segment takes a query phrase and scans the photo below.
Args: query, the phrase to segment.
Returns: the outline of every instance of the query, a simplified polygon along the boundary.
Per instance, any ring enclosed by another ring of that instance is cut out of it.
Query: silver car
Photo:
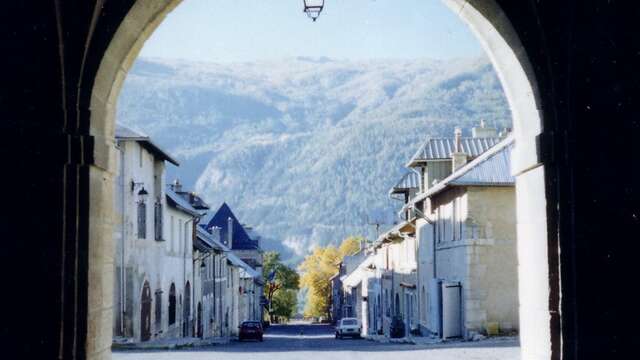
[[[337,339],[341,339],[345,337],[354,337],[361,338],[361,330],[362,330],[360,322],[357,318],[342,318],[336,326],[335,337]]]

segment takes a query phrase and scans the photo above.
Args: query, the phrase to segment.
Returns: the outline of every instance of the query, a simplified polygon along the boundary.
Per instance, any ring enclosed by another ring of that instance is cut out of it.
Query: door
[[[197,337],[201,338],[203,337],[203,333],[202,314],[202,304],[199,302],[198,301],[197,308]]]
[[[140,323],[141,329],[141,341],[148,341],[151,336],[151,304],[152,300],[151,297],[151,293],[149,285],[147,281],[145,281],[143,287],[141,299],[141,319]]]
[[[183,336],[187,337],[191,336],[191,328],[192,324],[191,319],[191,289],[190,284],[187,280],[185,287],[185,291],[183,309]]]
[[[461,313],[461,286],[459,282],[442,282],[442,317],[443,315],[442,324],[442,338],[458,337],[462,336],[462,326],[461,322],[462,318]]]

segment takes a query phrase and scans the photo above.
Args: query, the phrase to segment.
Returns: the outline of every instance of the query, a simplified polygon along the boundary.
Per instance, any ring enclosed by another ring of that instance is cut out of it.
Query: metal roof
[[[213,235],[209,233],[204,229],[198,225],[197,230],[197,237],[205,242],[213,248],[219,249],[225,252],[228,260],[234,265],[239,267],[245,271],[248,276],[258,279],[261,277],[261,274],[254,269],[252,267],[242,260],[226,246],[216,239]]]
[[[514,145],[514,136],[509,136],[480,156],[461,167],[446,178],[425,192],[412,199],[408,204],[403,207],[403,211],[417,203],[442,191],[450,186],[470,186],[474,185],[483,186],[513,186],[515,183],[515,179],[511,174],[510,158]]]
[[[198,210],[193,207],[186,199],[173,191],[171,188],[166,188],[165,192],[168,202],[168,204],[177,208],[180,210],[185,212],[193,216],[199,216],[202,214]]]
[[[413,230],[415,230],[415,226],[412,222],[408,221],[403,221],[380,235],[373,244],[374,247],[378,247],[382,245],[388,239],[393,236],[399,236],[403,233],[407,233]]]
[[[228,260],[232,262],[235,265],[245,270],[251,277],[255,278],[259,278],[261,275],[238,257],[231,251],[230,251],[226,253]]]
[[[457,185],[461,186],[466,185],[515,185],[515,177],[511,175],[511,154],[514,145],[512,141],[499,151],[478,164],[468,171],[450,182],[451,185]]]
[[[115,130],[115,138],[120,141],[135,141],[139,143],[144,148],[155,156],[163,160],[165,160],[175,165],[175,166],[179,166],[179,162],[170,155],[159,147],[159,146],[152,142],[149,136],[141,134],[131,129],[118,124]]]
[[[412,189],[418,189],[420,186],[420,180],[418,174],[412,171],[407,171],[402,177],[399,182],[390,189],[389,193],[392,194],[403,193]]]
[[[441,160],[450,159],[455,147],[455,138],[429,138],[418,150],[409,161],[406,166],[409,167],[415,166],[422,162],[430,160]],[[477,157],[501,141],[501,138],[497,137],[484,138],[462,137],[461,142],[462,150],[472,158]]]
[[[229,249],[217,239],[216,239],[214,235],[206,231],[206,230],[199,226],[196,226],[197,230],[196,235],[198,239],[200,239],[204,242],[210,247],[216,249],[224,251],[229,251]]]

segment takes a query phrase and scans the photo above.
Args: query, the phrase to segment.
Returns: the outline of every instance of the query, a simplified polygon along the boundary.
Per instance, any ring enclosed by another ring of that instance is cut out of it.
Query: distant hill
[[[285,259],[296,263],[313,245],[337,242],[348,235],[360,234],[375,238],[374,227],[366,223],[381,219],[391,226],[399,204],[387,197],[388,190],[403,173],[403,165],[427,136],[452,136],[454,126],[462,126],[465,133],[481,119],[498,128],[511,127],[510,112],[497,77],[486,59],[465,59],[453,61],[421,60],[400,60],[342,61],[323,58],[295,58],[281,61],[223,64],[141,59],[136,62],[128,76],[119,99],[117,117],[119,122],[148,134],[182,162],[180,168],[169,169],[168,181],[178,176],[186,187],[195,188],[215,209],[225,200],[242,221],[255,227],[263,236],[263,247],[283,251]]]

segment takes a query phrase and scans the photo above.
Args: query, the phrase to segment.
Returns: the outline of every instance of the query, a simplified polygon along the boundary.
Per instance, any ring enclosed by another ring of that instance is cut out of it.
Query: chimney
[[[232,249],[233,241],[233,226],[234,222],[232,218],[230,216],[228,219],[228,224],[227,235],[228,237],[227,242],[227,246],[230,248],[228,249]]]
[[[468,158],[467,154],[463,151],[461,143],[461,139],[462,133],[460,127],[456,127],[454,133],[455,144],[454,145],[454,151],[451,155],[452,159],[452,172],[454,172],[463,165],[467,163]]]
[[[182,191],[182,186],[178,179],[175,179],[172,185],[171,186],[172,190],[177,193]]]
[[[511,132],[511,128],[505,127],[504,130],[499,133],[499,137],[502,139],[506,138]]]
[[[497,130],[497,129],[489,127],[487,127],[485,121],[481,119],[479,127],[473,127],[472,130],[472,137],[475,138],[493,138],[498,137]]]

